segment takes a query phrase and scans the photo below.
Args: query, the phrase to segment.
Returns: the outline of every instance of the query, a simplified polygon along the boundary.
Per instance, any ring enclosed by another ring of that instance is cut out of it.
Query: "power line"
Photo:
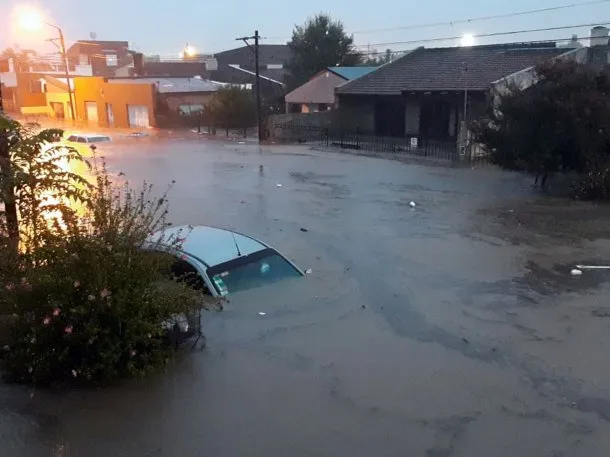
[[[499,36],[515,35],[516,34],[561,30],[585,27],[605,26],[610,24],[607,20],[606,22],[573,25],[567,26],[548,27],[544,28],[530,29],[517,30],[502,32],[497,32],[472,35],[473,38],[485,38]],[[453,36],[451,37],[430,38],[424,39],[417,39],[405,41],[374,43],[366,45],[359,45],[355,47],[381,46],[388,46],[395,45],[412,44],[429,42],[450,41],[462,39],[462,36]]]
[[[368,29],[355,30],[350,33],[354,34],[365,34],[406,30],[428,28],[444,26],[453,26],[457,24],[462,24],[504,18],[516,17],[520,16],[550,12],[567,9],[606,3],[610,2],[610,0],[590,0],[590,1],[574,3],[543,8],[516,12],[493,15],[481,16],[470,18],[439,22],[427,23],[392,27],[388,28]],[[268,37],[268,39],[281,40],[290,39],[291,37],[282,36],[284,37]]]
[[[426,28],[444,26],[452,26],[458,24],[462,24],[495,19],[514,17],[526,15],[543,13],[578,7],[587,6],[598,4],[606,3],[610,2],[610,0],[591,0],[593,1],[582,2],[537,9],[510,13],[499,14],[495,15],[481,16],[467,19],[421,24],[394,27],[390,28],[368,29],[353,31],[352,34],[358,34],[385,32],[403,30]]]
[[[557,38],[542,40],[537,40],[523,41],[503,43],[492,43],[481,46],[487,47],[496,45],[497,46],[507,46],[516,45],[514,46],[533,44],[546,44],[555,42],[570,42],[572,39],[561,37]],[[390,50],[389,54],[395,55],[396,54],[404,54],[409,53],[415,50],[413,47],[408,49],[394,50]],[[368,52],[358,52],[358,54],[363,56],[372,55],[376,55],[385,54],[385,52],[373,51]],[[584,37],[582,38],[578,38],[578,41],[586,41],[591,40],[596,38],[594,37]],[[565,47],[566,51],[570,49],[569,47]],[[476,45],[471,47],[477,48]],[[454,48],[460,46],[452,46]],[[423,40],[419,42],[427,41]],[[463,47],[466,49],[469,47]]]

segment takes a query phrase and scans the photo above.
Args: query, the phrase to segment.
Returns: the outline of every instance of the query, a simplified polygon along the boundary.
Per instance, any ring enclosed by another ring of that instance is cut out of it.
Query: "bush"
[[[71,205],[60,195],[55,196],[55,205],[45,205],[42,199],[18,200],[21,214],[23,205],[29,205],[29,214],[37,214],[36,218],[22,219],[21,231],[29,234],[27,238],[34,246],[24,246],[16,253],[4,236],[0,251],[0,279],[0,305],[2,314],[11,316],[8,343],[3,349],[2,361],[6,376],[13,381],[36,385],[75,383],[89,385],[103,384],[119,378],[145,373],[166,362],[173,349],[161,325],[177,315],[189,313],[195,309],[214,307],[213,303],[184,284],[162,275],[175,259],[172,250],[179,247],[181,239],[159,241],[171,247],[167,254],[143,250],[142,246],[149,234],[166,226],[167,196],[154,197],[152,186],[144,185],[143,191],[135,192],[127,184],[120,188],[111,183],[103,165],[94,165],[92,172],[95,179],[85,190],[79,206]]]
[[[577,191],[577,196],[590,199],[609,198],[610,192],[607,171],[610,155],[610,71],[566,60],[558,60],[537,67],[535,71],[535,84],[526,88],[508,85],[504,91],[497,93],[486,117],[474,123],[471,127],[477,141],[483,144],[490,152],[494,162],[504,168],[531,172],[544,188],[547,178],[554,173],[577,173],[585,178]]]

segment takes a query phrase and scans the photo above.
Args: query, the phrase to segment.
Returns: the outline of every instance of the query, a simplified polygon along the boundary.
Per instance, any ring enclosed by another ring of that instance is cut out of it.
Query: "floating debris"
[[[581,276],[583,272],[582,271],[582,270],[575,268],[576,269],[572,269],[570,273],[573,276]]]
[[[267,315],[266,314],[265,312],[258,312],[258,315],[263,316]]]
[[[305,274],[310,275],[308,274],[312,274],[312,270],[313,269],[309,268],[305,270]]]
[[[417,206],[415,202],[414,201],[410,201],[409,205],[411,208],[415,208]]]

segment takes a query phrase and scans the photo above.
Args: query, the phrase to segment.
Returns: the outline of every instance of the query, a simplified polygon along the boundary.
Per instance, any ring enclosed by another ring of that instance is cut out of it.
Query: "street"
[[[486,167],[478,169],[418,165],[341,153],[313,151],[303,146],[259,146],[255,144],[177,137],[173,139],[148,138],[124,139],[103,150],[111,174],[124,173],[134,187],[147,180],[161,193],[170,182],[171,219],[174,224],[207,224],[241,231],[271,244],[312,275],[229,297],[223,312],[203,315],[207,346],[169,364],[165,372],[98,391],[36,391],[13,385],[0,386],[0,455],[14,457],[196,457],[312,457],[408,457],[605,457],[610,455],[610,304],[610,271],[586,271],[579,278],[569,275],[575,264],[610,265],[610,214],[609,207],[542,196],[532,186],[531,178]]]

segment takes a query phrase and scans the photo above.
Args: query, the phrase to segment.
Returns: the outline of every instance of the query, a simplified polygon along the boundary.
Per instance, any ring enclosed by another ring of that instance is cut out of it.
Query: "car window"
[[[77,137],[73,135],[70,135],[67,139],[67,141],[71,142],[75,142],[77,141]]]
[[[76,141],[79,143],[86,143],[86,139],[83,137],[77,137]]]
[[[207,273],[217,291],[221,295],[227,295],[227,294],[258,287],[292,277],[298,277],[302,274],[289,262],[276,251],[270,248],[268,248],[249,255],[240,257],[231,261],[208,268]]]
[[[87,139],[88,143],[95,143],[106,142],[110,141],[110,138],[106,136],[97,136],[95,137],[88,137]]]
[[[196,269],[189,263],[180,259],[171,266],[171,276],[179,282],[185,282],[190,287],[207,295],[211,295],[211,294],[205,283],[205,282]]]

